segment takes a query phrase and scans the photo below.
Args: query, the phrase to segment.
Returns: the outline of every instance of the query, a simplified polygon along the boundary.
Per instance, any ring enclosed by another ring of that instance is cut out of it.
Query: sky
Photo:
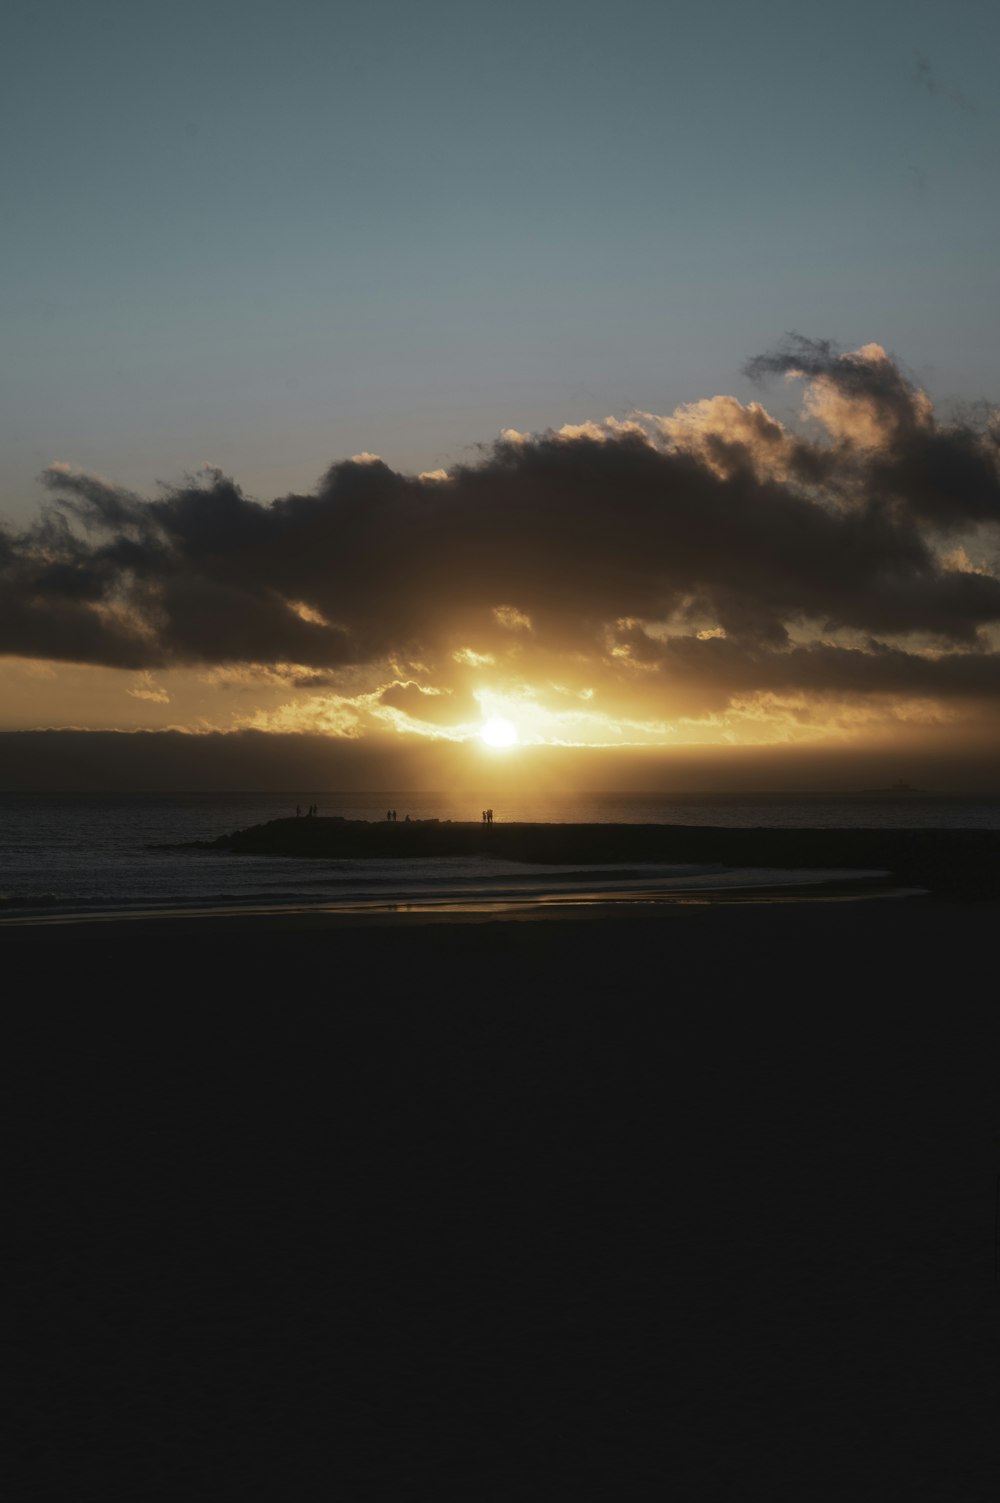
[[[160,737],[156,776],[206,777],[265,741],[267,778],[305,746],[331,779],[450,780],[463,765],[606,787],[709,778],[732,784],[906,776],[971,787],[994,783],[1000,698],[998,410],[1000,406],[1000,113],[993,81],[1000,17],[993,3],[763,4],[424,3],[105,3],[12,5],[4,46],[0,394],[0,781],[26,777],[28,735],[60,729],[76,760],[86,735],[117,734],[113,782]]]

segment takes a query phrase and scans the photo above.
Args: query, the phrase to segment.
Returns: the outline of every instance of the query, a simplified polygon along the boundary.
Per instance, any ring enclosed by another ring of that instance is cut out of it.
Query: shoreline
[[[8,913],[0,917],[0,932],[97,925],[177,924],[187,920],[203,925],[215,921],[261,920],[278,928],[284,918],[291,923],[314,920],[339,927],[491,922],[529,922],[537,920],[588,921],[646,916],[656,909],[701,906],[822,904],[923,898],[929,896],[925,888],[875,886],[835,880],[814,883],[732,886],[727,888],[689,887],[663,891],[625,891],[564,892],[528,898],[523,896],[468,898],[458,896],[288,904],[249,903],[192,908],[152,906],[134,910],[117,909],[69,912]]]

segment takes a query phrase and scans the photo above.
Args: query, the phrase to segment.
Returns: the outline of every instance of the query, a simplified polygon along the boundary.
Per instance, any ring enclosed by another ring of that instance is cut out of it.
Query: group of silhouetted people
[[[491,808],[482,811],[482,821],[485,823],[492,824],[493,820],[493,810]]]
[[[397,813],[395,809],[388,809],[386,815],[387,822],[397,822]]]
[[[308,806],[306,813],[306,817],[311,817],[318,814],[318,804],[312,804]],[[296,817],[301,817],[302,813],[300,805],[296,805]]]

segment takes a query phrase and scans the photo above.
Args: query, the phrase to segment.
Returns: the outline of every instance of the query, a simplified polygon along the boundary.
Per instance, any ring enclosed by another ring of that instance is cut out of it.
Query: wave
[[[15,891],[0,893],[0,911],[8,909],[51,907],[73,901],[62,894],[50,892],[21,892]]]
[[[346,878],[284,886],[169,894],[146,892],[125,897],[104,893],[83,897],[34,892],[7,893],[0,896],[0,908],[10,914],[0,924],[49,917],[73,918],[176,914],[303,910],[327,912],[417,910],[485,911],[491,907],[530,906],[585,902],[650,902],[699,893],[703,895],[753,889],[794,889],[827,883],[855,883],[882,878],[888,873],[867,870],[692,867],[656,869],[604,868],[502,880],[477,879],[405,881],[391,872],[367,881]]]

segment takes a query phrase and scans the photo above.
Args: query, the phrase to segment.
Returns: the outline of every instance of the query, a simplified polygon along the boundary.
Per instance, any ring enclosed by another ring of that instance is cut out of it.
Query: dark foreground
[[[1000,1390],[993,1220],[1000,1126],[995,905],[913,902],[676,908],[604,922],[366,926],[316,916],[13,929],[0,934],[5,980],[2,1047],[20,1176],[5,1192],[8,1285],[20,1313],[16,1416],[32,1482],[19,1496],[112,1499],[553,1499],[816,1500],[989,1498],[1000,1483],[996,1427]]]
[[[938,896],[960,899],[988,897],[1000,899],[1000,831],[968,829],[805,829],[706,827],[653,824],[480,824],[432,820],[396,823],[305,817],[277,820],[220,836],[216,841],[194,845],[248,854],[325,858],[424,858],[488,856],[522,862],[577,864],[636,862],[716,863],[731,867],[815,867],[886,869],[899,884],[926,888]]]

